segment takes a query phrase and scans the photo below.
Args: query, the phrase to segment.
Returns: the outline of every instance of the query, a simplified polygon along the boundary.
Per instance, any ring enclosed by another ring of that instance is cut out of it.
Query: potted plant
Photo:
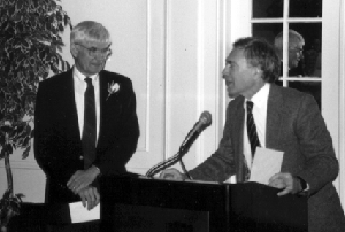
[[[69,68],[69,64],[63,60],[60,54],[63,44],[60,34],[67,26],[71,26],[70,19],[66,12],[55,2],[61,0],[0,0],[0,58],[0,160],[4,158],[7,177],[7,189],[0,201],[0,225],[7,225],[9,218],[20,213],[20,206],[22,194],[14,194],[13,189],[13,179],[8,155],[13,154],[14,149],[19,148],[23,149],[22,159],[28,157],[31,147],[31,142],[33,134],[33,121],[36,96],[39,82],[47,78],[50,71],[58,73]]]

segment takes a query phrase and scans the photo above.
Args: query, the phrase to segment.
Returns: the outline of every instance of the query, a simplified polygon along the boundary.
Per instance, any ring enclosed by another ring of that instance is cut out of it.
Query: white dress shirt
[[[85,80],[83,80],[87,77],[79,71],[75,66],[73,69],[74,70],[73,75],[74,81],[75,95],[76,109],[77,107],[78,123],[79,127],[80,137],[82,140],[84,121],[84,94],[87,86]],[[99,138],[100,116],[100,97],[99,76],[100,75],[96,74],[89,77],[92,79],[92,83],[94,87],[95,101],[96,114],[97,128],[97,140],[96,138],[95,144],[97,147],[98,136]]]
[[[253,103],[253,116],[256,128],[260,142],[261,147],[265,148],[266,146],[266,135],[267,113],[267,107],[270,84],[266,83],[258,92],[254,94],[251,100]],[[246,106],[247,98],[244,103],[245,114],[244,133],[244,152],[245,158],[247,165],[248,168],[251,169],[252,163],[252,158],[250,142],[247,135],[247,116],[246,118],[247,112]]]

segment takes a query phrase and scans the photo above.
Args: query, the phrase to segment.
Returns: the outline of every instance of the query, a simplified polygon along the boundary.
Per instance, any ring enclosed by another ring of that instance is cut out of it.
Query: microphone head
[[[203,130],[208,126],[212,124],[212,115],[207,111],[205,111],[200,115],[199,122],[201,128],[199,129]]]

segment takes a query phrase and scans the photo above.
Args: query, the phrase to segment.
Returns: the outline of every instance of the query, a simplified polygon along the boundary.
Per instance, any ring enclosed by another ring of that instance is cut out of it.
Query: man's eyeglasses
[[[304,52],[304,48],[302,47],[290,47],[290,52],[295,52],[301,54]]]
[[[80,44],[75,44],[84,48],[88,51],[89,55],[92,56],[100,55],[106,57],[111,55],[112,53],[112,49],[110,48],[110,44],[109,46],[105,48],[101,48],[91,47],[90,48]]]

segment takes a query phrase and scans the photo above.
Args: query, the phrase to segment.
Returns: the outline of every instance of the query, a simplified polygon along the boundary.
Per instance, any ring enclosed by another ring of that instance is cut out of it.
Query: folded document
[[[100,219],[100,204],[99,204],[94,208],[91,210],[87,210],[83,205],[82,201],[79,202],[69,203],[71,222],[72,223],[81,223],[89,221],[94,220]]]

